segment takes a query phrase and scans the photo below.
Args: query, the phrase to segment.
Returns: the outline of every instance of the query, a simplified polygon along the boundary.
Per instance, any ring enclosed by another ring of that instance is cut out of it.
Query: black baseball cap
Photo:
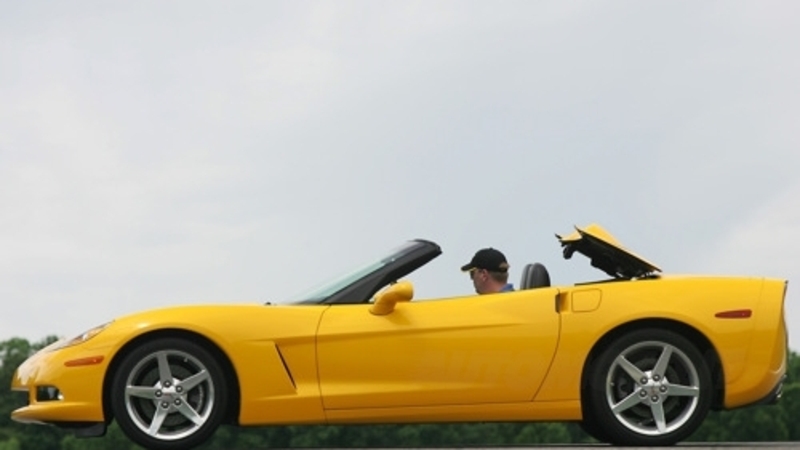
[[[503,253],[493,248],[485,248],[477,251],[469,263],[461,267],[461,271],[470,271],[476,269],[484,269],[493,272],[507,272],[509,265]]]

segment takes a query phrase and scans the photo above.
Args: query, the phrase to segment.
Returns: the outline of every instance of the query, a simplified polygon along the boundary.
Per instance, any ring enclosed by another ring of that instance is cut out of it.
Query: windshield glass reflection
[[[312,288],[290,297],[281,303],[295,304],[300,303],[316,303],[320,302],[350,285],[355,282],[377,271],[406,254],[418,244],[410,241],[394,249],[383,256],[366,264],[361,265],[344,273],[326,282],[319,284]]]

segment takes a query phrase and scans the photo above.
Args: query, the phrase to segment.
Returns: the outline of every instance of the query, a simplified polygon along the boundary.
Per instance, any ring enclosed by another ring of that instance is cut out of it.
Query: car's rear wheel
[[[224,373],[216,359],[203,347],[187,340],[174,338],[163,338],[144,343],[125,356],[115,373],[111,387],[110,399],[114,415],[121,428],[130,439],[146,448],[167,450],[191,448],[201,444],[213,434],[223,419],[228,401]]]
[[[617,445],[662,446],[672,445],[686,438],[699,427],[710,409],[713,391],[710,371],[706,362],[699,351],[688,339],[672,331],[659,329],[632,331],[614,340],[600,355],[589,369],[584,413],[589,415],[589,421],[605,440]]]

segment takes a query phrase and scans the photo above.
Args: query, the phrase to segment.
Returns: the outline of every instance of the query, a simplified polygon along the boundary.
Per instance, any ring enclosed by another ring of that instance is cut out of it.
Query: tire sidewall
[[[132,440],[145,448],[157,450],[188,449],[202,444],[214,433],[224,417],[228,403],[228,396],[224,373],[215,357],[202,346],[185,339],[177,338],[160,338],[139,345],[124,357],[114,374],[109,397],[114,416],[121,429]],[[187,353],[198,359],[208,370],[214,391],[214,403],[212,411],[205,423],[191,435],[178,440],[160,440],[146,434],[134,423],[127,410],[125,399],[125,391],[127,379],[135,365],[155,352],[173,350]]]
[[[602,434],[606,436],[611,443],[620,445],[655,446],[669,446],[688,438],[702,423],[710,408],[713,392],[711,374],[706,361],[698,349],[688,339],[677,333],[661,329],[639,330],[628,333],[614,340],[600,355],[594,362],[589,372],[587,395],[589,396],[586,403],[591,424],[603,430]],[[606,397],[606,377],[615,359],[630,346],[644,341],[656,341],[672,345],[684,353],[689,359],[697,372],[700,392],[697,405],[690,418],[678,429],[666,434],[655,436],[640,434],[628,428],[619,421],[609,406]]]
[[[580,428],[587,434],[594,439],[600,442],[607,442],[609,439],[602,428],[598,427],[596,423],[593,422],[591,418],[588,417],[578,423]]]

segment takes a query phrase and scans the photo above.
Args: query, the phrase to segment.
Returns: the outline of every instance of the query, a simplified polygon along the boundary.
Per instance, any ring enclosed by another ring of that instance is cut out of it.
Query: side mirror
[[[407,281],[401,281],[387,287],[381,292],[376,295],[375,300],[370,309],[370,313],[374,315],[386,315],[394,311],[395,307],[398,302],[409,302],[413,297],[413,285]]]

